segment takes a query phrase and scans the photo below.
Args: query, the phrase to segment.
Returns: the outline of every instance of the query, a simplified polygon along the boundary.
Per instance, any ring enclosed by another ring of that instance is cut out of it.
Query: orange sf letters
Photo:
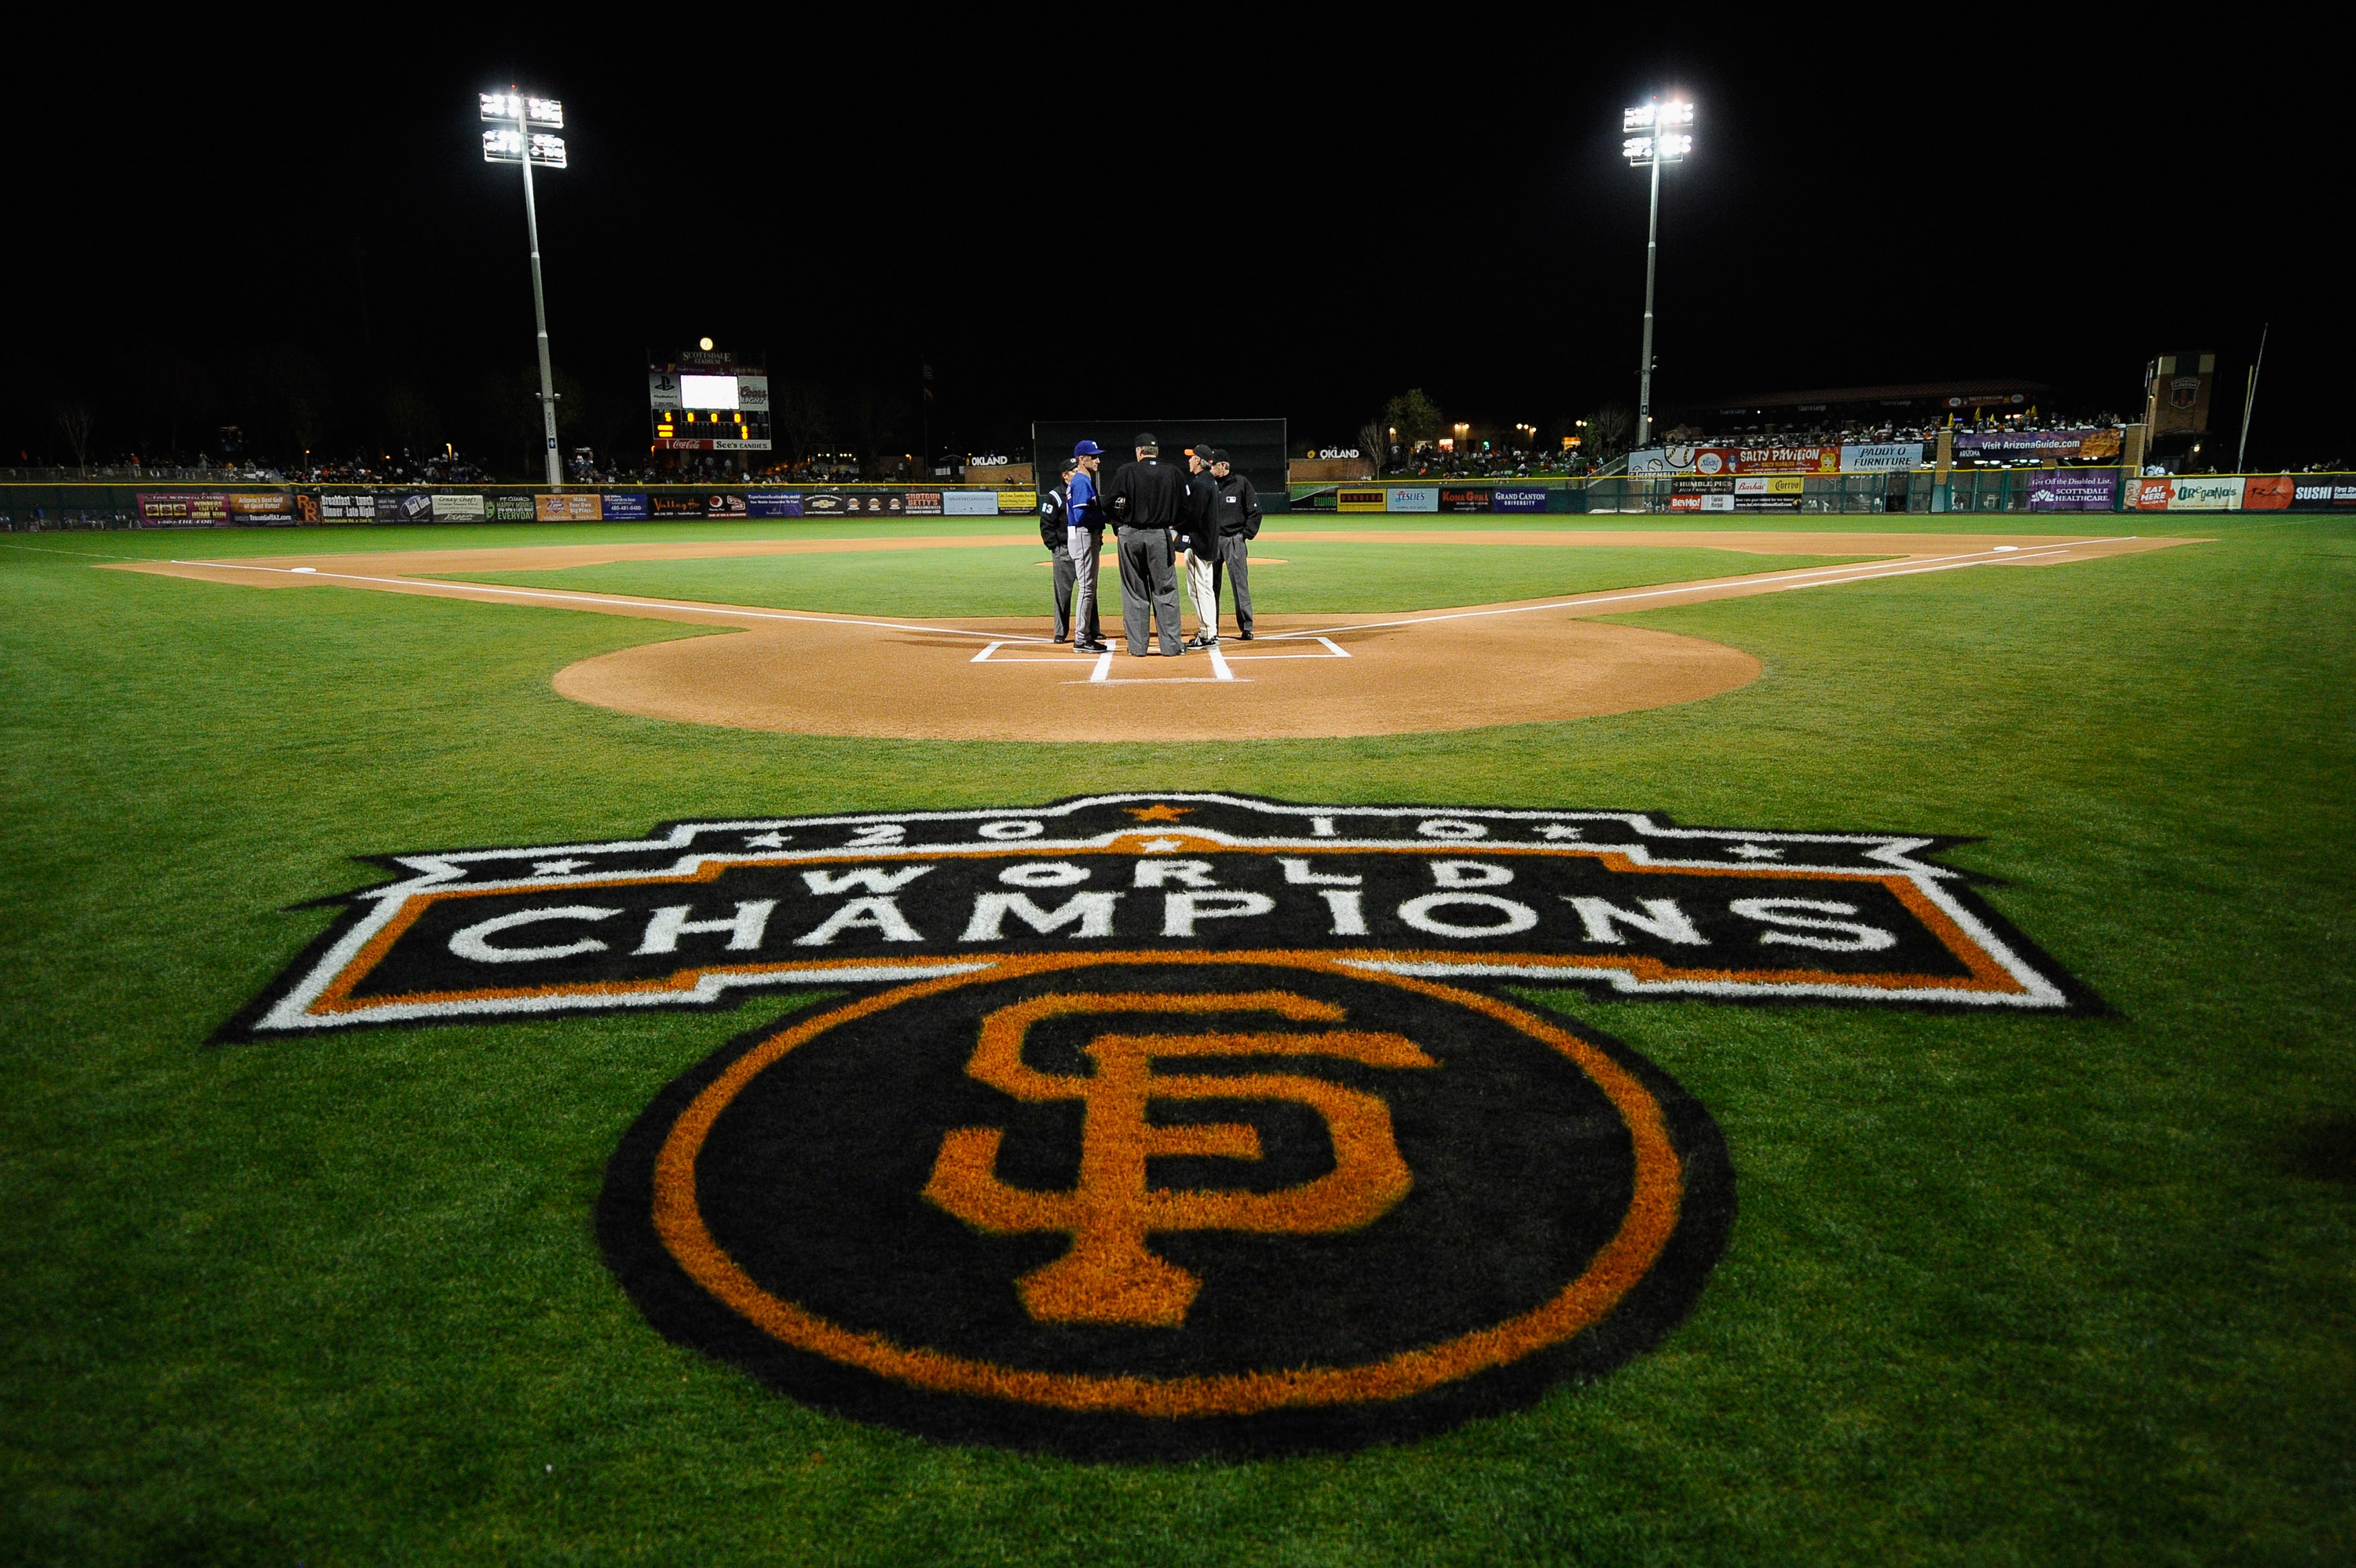
[[[1202,1283],[1196,1276],[1152,1253],[1144,1243],[1151,1232],[1210,1228],[1278,1233],[1320,1233],[1358,1228],[1384,1215],[1407,1195],[1413,1179],[1396,1145],[1388,1107],[1378,1096],[1312,1076],[1260,1073],[1229,1076],[1156,1073],[1154,1058],[1323,1055],[1388,1068],[1432,1068],[1440,1064],[1403,1035],[1365,1031],[1098,1035],[1085,1048],[1096,1069],[1087,1077],[1040,1072],[1021,1061],[1025,1035],[1041,1019],[1072,1014],[1272,1013],[1292,1022],[1343,1022],[1343,1008],[1290,992],[1048,995],[998,1009],[984,1018],[968,1074],[1026,1103],[1075,1098],[1084,1101],[1079,1180],[1071,1191],[1033,1191],[1005,1184],[994,1172],[1003,1130],[971,1126],[947,1133],[924,1196],[938,1207],[986,1233],[1063,1231],[1073,1238],[1068,1253],[1017,1280],[1021,1298],[1034,1321],[1178,1327]],[[1261,1158],[1258,1131],[1239,1123],[1157,1126],[1145,1119],[1150,1100],[1282,1099],[1311,1106],[1328,1125],[1335,1168],[1311,1182],[1270,1192],[1149,1189],[1146,1160],[1159,1155]]]

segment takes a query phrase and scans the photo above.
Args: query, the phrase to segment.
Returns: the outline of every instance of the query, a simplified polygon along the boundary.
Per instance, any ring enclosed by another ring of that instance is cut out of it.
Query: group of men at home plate
[[[1155,435],[1141,432],[1135,438],[1135,462],[1101,481],[1102,447],[1083,439],[1062,468],[1062,483],[1042,495],[1041,537],[1055,560],[1054,638],[1085,653],[1106,654],[1098,612],[1098,565],[1105,531],[1111,528],[1117,539],[1123,628],[1130,655],[1174,656],[1215,645],[1220,639],[1218,599],[1223,581],[1230,589],[1241,640],[1254,639],[1248,578],[1248,541],[1258,534],[1262,517],[1255,489],[1221,449],[1195,446],[1182,464],[1162,459]],[[1181,556],[1195,615],[1195,635],[1183,643],[1176,573]],[[1148,646],[1156,631],[1160,646]]]

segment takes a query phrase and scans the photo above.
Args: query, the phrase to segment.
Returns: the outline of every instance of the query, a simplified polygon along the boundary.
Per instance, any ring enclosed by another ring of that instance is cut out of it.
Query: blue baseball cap
[[[1083,439],[1074,448],[1074,457],[1096,455],[1099,456],[1103,454],[1103,450],[1095,441]]]

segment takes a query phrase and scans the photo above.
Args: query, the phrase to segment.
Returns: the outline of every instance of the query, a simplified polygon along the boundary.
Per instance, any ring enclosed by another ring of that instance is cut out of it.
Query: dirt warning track
[[[2190,542],[2179,539],[1649,530],[1269,530],[1261,542],[1295,548],[1330,542],[1702,546],[1764,553],[1886,554],[1893,559],[1413,613],[1258,617],[1258,638],[1176,658],[1130,656],[1118,640],[1117,586],[1110,581],[1114,654],[1085,656],[1047,641],[1044,618],[904,620],[433,580],[423,574],[554,569],[610,561],[887,549],[949,549],[1035,543],[1035,535],[553,546],[134,563],[114,568],[267,587],[333,586],[584,611],[731,628],[741,635],[671,640],[616,651],[557,671],[554,689],[576,700],[653,718],[756,730],[906,739],[1191,741],[1356,736],[1559,720],[1697,700],[1751,683],[1762,669],[1753,656],[1712,641],[1592,619],[1634,610],[1988,566],[2051,565]]]

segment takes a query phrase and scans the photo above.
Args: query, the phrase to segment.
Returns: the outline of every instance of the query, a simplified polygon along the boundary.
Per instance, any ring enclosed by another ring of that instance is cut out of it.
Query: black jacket
[[[1180,525],[1183,507],[1185,471],[1156,456],[1137,461],[1119,470],[1105,491],[1113,518],[1119,527],[1171,528]]]
[[[1053,553],[1060,553],[1067,548],[1068,539],[1065,487],[1059,484],[1050,487],[1040,496],[1040,529],[1043,544]]]
[[[1221,538],[1238,537],[1248,539],[1255,539],[1260,528],[1262,516],[1255,489],[1247,476],[1238,472],[1232,472],[1226,479],[1218,482],[1218,493],[1215,507],[1218,517],[1217,528]]]
[[[1190,473],[1183,475],[1185,488],[1179,528],[1179,548],[1191,550],[1199,543],[1207,549],[1214,545],[1216,536],[1215,514],[1218,481],[1206,468],[1199,474]]]

